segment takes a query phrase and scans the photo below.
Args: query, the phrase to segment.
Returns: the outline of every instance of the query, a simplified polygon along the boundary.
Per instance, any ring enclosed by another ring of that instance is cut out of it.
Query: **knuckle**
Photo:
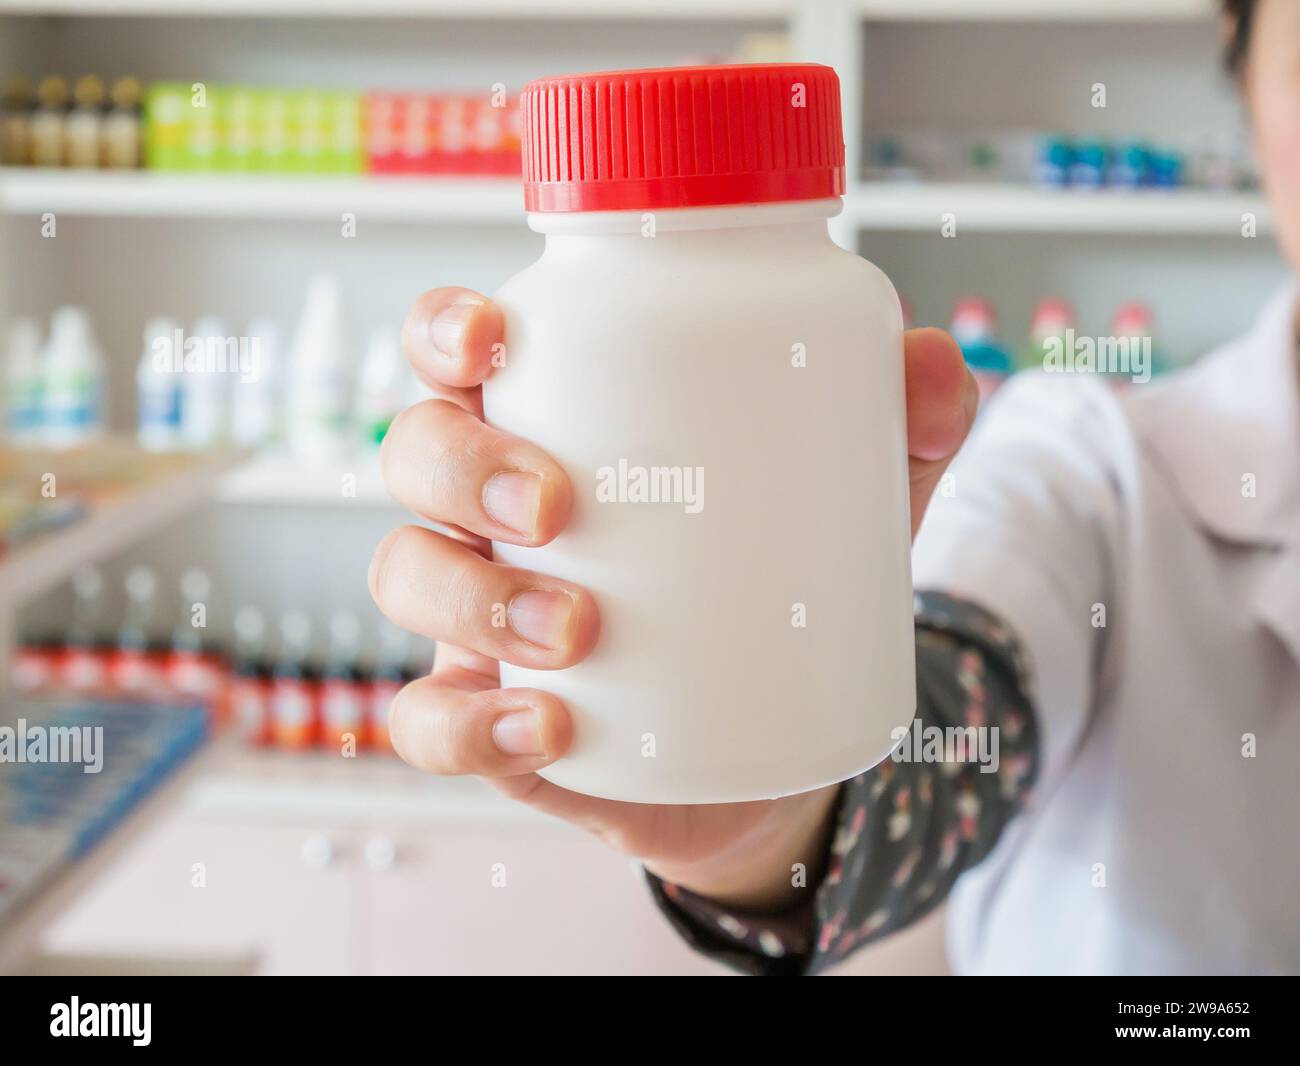
[[[444,614],[454,639],[477,645],[481,633],[493,633],[490,616],[493,600],[492,590],[486,587],[482,571],[470,561],[462,565],[450,567],[444,576],[442,592]]]

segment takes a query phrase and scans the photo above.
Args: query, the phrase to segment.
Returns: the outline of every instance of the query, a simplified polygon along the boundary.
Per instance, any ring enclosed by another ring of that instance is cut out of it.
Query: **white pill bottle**
[[[496,559],[580,583],[595,595],[601,614],[600,642],[586,661],[558,672],[502,665],[502,687],[537,687],[563,698],[575,722],[575,743],[543,776],[568,790],[624,801],[693,804],[776,798],[844,780],[885,759],[916,709],[901,309],[883,272],[832,242],[826,221],[841,210],[845,176],[838,78],[828,66],[783,64],[655,69],[547,78],[530,83],[522,93],[522,146],[528,223],[547,238],[541,259],[508,281],[496,296],[507,317],[506,343],[484,392],[487,422],[541,445],[566,469],[576,493],[572,520],[554,541],[539,549],[496,544]]]

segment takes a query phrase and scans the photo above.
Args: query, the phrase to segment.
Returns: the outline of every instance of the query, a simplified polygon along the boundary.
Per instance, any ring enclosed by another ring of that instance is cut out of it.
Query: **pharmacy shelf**
[[[678,19],[687,20],[716,19],[754,20],[782,17],[794,7],[794,0],[0,0],[0,13],[75,16],[262,17],[416,18],[475,17]]]
[[[501,223],[523,225],[522,195],[519,180],[494,178],[465,179],[227,174],[176,174],[141,171],[123,172],[29,168],[0,168],[0,213],[40,216],[46,212],[76,216],[338,221],[345,212],[356,216],[357,221],[427,221],[460,224]]]
[[[957,231],[1089,234],[1221,236],[1240,236],[1246,215],[1253,215],[1261,235],[1271,229],[1271,215],[1262,196],[1182,190],[1052,190],[1020,185],[899,183],[866,183],[854,189],[846,201],[846,210],[861,229],[939,232],[951,215]]]
[[[515,180],[248,175],[124,173],[9,168],[0,171],[0,210],[15,215],[39,215],[47,211],[95,217],[158,217],[207,219],[336,220],[347,211],[359,220],[524,226],[519,184]],[[1140,192],[1049,190],[1019,185],[899,183],[860,184],[846,199],[846,214],[862,228],[917,231],[938,228],[946,214],[956,214],[959,230],[1027,232],[1229,235],[1240,232],[1244,214],[1253,213],[1263,234],[1270,222],[1263,199],[1252,195],[1185,190]]]
[[[9,613],[66,580],[80,566],[106,558],[143,539],[210,500],[221,478],[246,456],[240,452],[228,452],[158,460],[162,468],[156,476],[143,475],[134,486],[93,507],[87,516],[20,546],[0,558],[0,616]],[[147,463],[151,461],[125,442],[109,440],[85,449],[99,457],[100,462]],[[59,478],[60,472],[78,462],[76,451],[61,457],[56,452],[49,456],[48,469]]]
[[[1214,0],[858,0],[864,18],[880,21],[904,20],[1033,21],[1069,20],[1082,21],[1161,21],[1198,20],[1213,17],[1217,7]]]
[[[372,456],[329,462],[306,463],[282,456],[257,457],[232,470],[223,477],[216,491],[216,499],[220,502],[234,504],[357,507],[398,507],[384,488],[377,460]]]

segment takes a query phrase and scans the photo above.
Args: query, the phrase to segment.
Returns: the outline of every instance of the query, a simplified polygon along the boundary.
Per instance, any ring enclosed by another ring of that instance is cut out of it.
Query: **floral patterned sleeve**
[[[1038,770],[1038,728],[1028,693],[1028,670],[1021,647],[1005,625],[977,605],[935,592],[916,595],[918,710],[910,731],[891,758],[842,785],[824,877],[806,902],[780,913],[754,914],[727,909],[647,873],[653,895],[675,929],[698,950],[744,972],[768,975],[815,973],[843,959],[856,948],[916,922],[944,899],[959,876],[989,854],[1009,820],[1030,801]]]

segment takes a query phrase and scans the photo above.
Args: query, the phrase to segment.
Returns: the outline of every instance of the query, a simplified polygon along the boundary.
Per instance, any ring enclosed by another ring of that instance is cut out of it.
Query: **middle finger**
[[[486,560],[470,547],[420,526],[403,526],[389,533],[376,549],[368,575],[371,595],[384,613],[397,625],[443,643],[466,647],[497,660],[534,669],[561,669],[583,659],[594,646],[599,628],[598,610],[590,592],[567,581]]]
[[[492,428],[453,402],[436,399],[422,402],[402,412],[391,425],[380,448],[385,487],[399,503],[427,519],[460,527],[485,538],[527,546],[546,544],[562,530],[572,506],[572,486],[562,468],[538,446]]]

